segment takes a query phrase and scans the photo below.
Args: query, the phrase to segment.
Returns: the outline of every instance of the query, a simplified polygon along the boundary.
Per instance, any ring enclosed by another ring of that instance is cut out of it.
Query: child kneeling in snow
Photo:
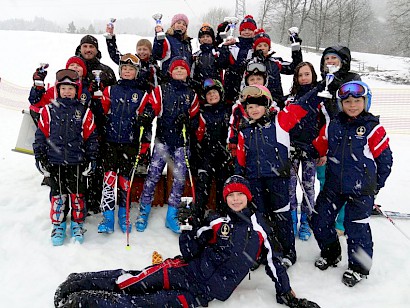
[[[51,237],[54,246],[63,245],[66,234],[66,216],[68,212],[68,204],[71,203],[71,236],[79,243],[83,243],[83,225],[85,217],[85,207],[84,194],[86,190],[86,181],[84,177],[92,174],[95,170],[98,147],[97,134],[95,129],[94,116],[89,108],[80,101],[81,89],[81,82],[76,71],[69,69],[64,69],[56,72],[56,100],[51,104],[44,106],[40,111],[40,117],[33,147],[36,161],[36,167],[44,176],[48,176],[51,189],[51,207],[50,216],[53,226]]]
[[[372,96],[369,88],[363,81],[353,81],[343,84],[337,91],[339,114],[321,129],[319,136],[312,142],[321,157],[327,156],[326,180],[323,189],[317,198],[315,208],[317,212],[312,215],[311,222],[312,228],[321,251],[321,257],[315,261],[315,266],[322,270],[335,265],[341,260],[341,249],[339,241],[334,225],[337,213],[346,202],[344,226],[347,235],[348,257],[348,270],[343,274],[342,281],[345,285],[352,287],[369,274],[373,252],[373,244],[369,221],[375,197],[384,184],[391,171],[393,161],[388,138],[384,128],[380,125],[378,117],[372,115],[369,111]]]
[[[281,261],[281,253],[274,249],[280,246],[273,237],[272,229],[265,222],[261,213],[254,213],[248,205],[252,198],[248,180],[236,175],[229,178],[224,185],[223,196],[229,208],[227,217],[213,217],[208,225],[201,227],[198,221],[193,215],[192,207],[188,207],[182,202],[179,218],[181,222],[188,221],[192,223],[192,230],[182,232],[179,242],[182,255],[146,268],[142,271],[129,271],[119,270],[72,274],[57,289],[54,300],[55,307],[88,307],[96,305],[103,307],[191,307],[208,306],[209,302],[215,299],[223,301],[227,300],[240,283],[261,258],[266,265],[266,272],[275,283],[277,302],[292,307],[319,307],[315,302],[297,298],[291,288],[286,270]]]

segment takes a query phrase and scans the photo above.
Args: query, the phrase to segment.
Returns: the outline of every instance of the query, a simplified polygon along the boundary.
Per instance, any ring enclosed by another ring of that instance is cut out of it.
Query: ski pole
[[[298,173],[298,169],[294,166],[292,162],[291,161],[292,167],[296,175],[297,179],[302,191],[304,199],[309,209],[310,213],[314,213],[313,212],[317,214],[317,211],[314,209],[309,200],[305,189],[303,185],[302,181]],[[312,214],[308,215],[311,216],[311,215]]]
[[[381,209],[377,204],[374,204],[374,206],[379,213],[381,214],[392,223],[395,228],[399,231],[409,240],[410,240],[410,237],[403,231],[398,227],[391,217],[390,217],[382,210]]]
[[[142,138],[144,130],[144,126],[140,126],[139,143],[138,153],[133,166],[130,180],[130,184],[127,192],[126,207],[126,236],[127,244],[126,249],[130,251],[129,236],[130,214],[130,198],[133,181],[136,169],[137,169],[139,161],[141,157],[142,143]]]
[[[187,141],[186,130],[186,126],[187,125],[183,124],[182,135],[183,133],[184,143],[184,154],[185,160],[189,175],[192,193],[193,200],[193,204],[195,204],[195,190],[194,183],[191,170],[189,161],[187,153]]]

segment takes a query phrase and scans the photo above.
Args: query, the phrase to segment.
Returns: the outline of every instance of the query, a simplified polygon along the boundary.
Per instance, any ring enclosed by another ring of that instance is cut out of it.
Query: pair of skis
[[[397,211],[383,211],[386,215],[392,218],[399,219],[410,219],[410,213],[401,212]],[[383,216],[382,212],[377,209],[380,209],[381,205],[376,205],[375,203],[375,205],[372,212],[372,216]]]

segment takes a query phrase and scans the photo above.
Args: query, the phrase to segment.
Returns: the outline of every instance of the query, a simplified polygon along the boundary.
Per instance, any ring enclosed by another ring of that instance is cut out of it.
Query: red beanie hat
[[[240,32],[244,30],[245,29],[249,29],[253,31],[257,29],[256,23],[252,15],[246,15],[240,24],[239,31]]]
[[[187,71],[189,77],[190,75],[190,68],[188,63],[186,59],[186,58],[178,56],[176,57],[174,57],[170,64],[169,69],[169,73],[172,74],[172,71],[176,68],[174,67],[180,66],[184,67]]]
[[[72,56],[74,57],[69,58],[66,64],[66,69],[68,69],[69,65],[73,63],[75,63],[82,67],[83,71],[83,76],[84,78],[87,74],[87,68],[84,62],[81,58],[77,56]]]
[[[225,182],[223,190],[223,197],[226,203],[227,196],[231,193],[234,192],[241,192],[245,194],[249,202],[250,201],[252,200],[252,195],[250,189],[250,185],[248,181],[243,177],[238,175],[234,175],[230,177],[225,181]]]
[[[253,49],[255,50],[257,45],[260,43],[264,42],[267,43],[271,48],[271,40],[268,34],[266,34],[264,29],[260,28],[260,29],[255,30],[255,34],[254,38]]]

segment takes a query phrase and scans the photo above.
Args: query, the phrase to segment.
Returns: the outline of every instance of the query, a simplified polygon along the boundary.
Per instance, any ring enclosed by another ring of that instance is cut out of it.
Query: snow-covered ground
[[[82,36],[70,34],[35,32],[0,31],[2,37],[7,46],[0,49],[0,78],[22,86],[15,91],[15,97],[7,99],[2,83],[0,86],[0,129],[3,133],[0,139],[0,246],[0,301],[2,307],[53,307],[53,295],[56,288],[71,272],[94,271],[106,269],[140,269],[150,264],[152,251],[157,250],[166,258],[179,254],[177,236],[164,227],[166,208],[153,208],[148,229],[143,233],[131,232],[130,237],[131,250],[126,250],[126,237],[118,230],[112,235],[101,235],[96,232],[101,215],[92,216],[87,219],[84,245],[75,244],[67,240],[63,247],[52,247],[50,240],[51,225],[49,215],[48,187],[40,186],[42,177],[36,170],[33,157],[11,151],[15,146],[22,116],[20,110],[28,104],[26,100],[28,95],[24,90],[30,86],[32,73],[39,63],[45,61],[50,63],[50,72],[47,79],[52,82],[54,78],[53,73],[64,66],[67,59],[72,55]],[[322,307],[361,307],[365,308],[408,307],[410,300],[410,263],[408,259],[410,252],[410,242],[384,217],[374,217],[370,220],[375,244],[373,266],[369,278],[352,289],[341,284],[341,276],[347,265],[345,238],[341,238],[344,258],[339,266],[323,272],[315,268],[313,264],[320,251],[313,237],[307,242],[296,240],[298,262],[289,269],[291,284],[297,295],[315,301]],[[410,185],[410,165],[407,158],[410,150],[410,134],[390,135],[394,159],[393,171],[385,187],[380,193],[377,202],[383,205],[383,209],[409,212],[409,196],[406,191]],[[209,307],[283,307],[276,304],[273,284],[265,274],[263,268],[251,273],[251,280],[245,279],[227,302],[212,302]],[[138,36],[121,34],[117,39],[121,52],[133,52]],[[389,56],[380,60],[386,67],[398,65],[403,77],[409,69],[408,61],[397,62]],[[395,220],[396,225],[410,237],[410,220]],[[98,36],[104,63],[115,66],[108,57],[102,36]],[[317,66],[320,56],[308,52],[303,57]],[[288,48],[274,45],[277,54],[287,58],[290,53]],[[284,77],[285,90],[290,87],[289,77]],[[370,79],[365,79],[371,85],[380,83]],[[362,59],[372,59],[375,55],[364,55]],[[382,82],[383,86],[392,88],[391,84]],[[135,207],[132,212],[132,221],[135,217]]]

